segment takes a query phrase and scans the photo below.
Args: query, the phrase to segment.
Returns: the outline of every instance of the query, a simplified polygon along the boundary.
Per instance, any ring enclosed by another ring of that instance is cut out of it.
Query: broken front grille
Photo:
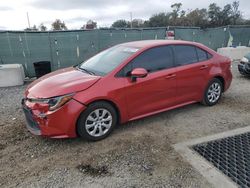
[[[250,187],[250,133],[245,133],[243,134],[234,136],[221,139],[208,142],[203,144],[199,144],[191,147],[208,161],[230,178],[241,187]]]

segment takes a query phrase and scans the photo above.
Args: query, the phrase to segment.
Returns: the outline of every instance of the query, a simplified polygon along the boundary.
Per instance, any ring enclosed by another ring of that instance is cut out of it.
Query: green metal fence
[[[26,75],[31,77],[36,75],[33,67],[33,63],[39,61],[50,61],[53,70],[74,65],[83,61],[102,50],[117,44],[130,41],[150,39],[164,39],[166,35],[166,28],[155,28],[153,29],[124,29],[118,30],[114,29],[100,30],[84,30],[72,31],[50,32],[14,32],[12,31],[0,32],[0,63],[5,64],[11,64],[16,63],[24,65]]]
[[[35,75],[33,63],[39,61],[50,61],[52,66],[52,70],[57,70],[57,69],[74,65],[83,61],[102,50],[114,45],[125,42],[138,40],[157,39],[165,39],[167,30],[175,30],[175,39],[185,40],[199,42],[215,50],[220,47],[245,45],[246,46],[250,46],[250,26],[227,26],[225,27],[215,28],[202,30],[202,29],[195,27],[191,28],[179,27],[155,28],[139,29],[110,29],[88,30],[65,31],[53,32],[24,32],[4,31],[0,32],[0,64],[11,64],[16,63],[24,65],[26,75],[31,77]]]
[[[250,46],[250,26],[228,26],[224,27],[214,28],[209,29],[191,28],[175,28],[175,39],[178,40],[185,40],[199,42],[215,50],[222,47],[233,46]]]
[[[229,29],[229,34],[231,38],[232,42],[232,45],[235,46],[250,46],[250,27],[248,26],[234,27],[236,26],[230,26]]]

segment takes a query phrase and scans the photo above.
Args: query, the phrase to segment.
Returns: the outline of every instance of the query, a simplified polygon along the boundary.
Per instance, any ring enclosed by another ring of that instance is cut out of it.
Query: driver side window
[[[118,75],[128,76],[133,69],[138,68],[143,68],[147,70],[150,73],[166,69],[174,67],[174,64],[173,51],[171,46],[162,46],[158,47],[155,47],[147,50],[138,56],[129,63],[122,69],[122,73]]]

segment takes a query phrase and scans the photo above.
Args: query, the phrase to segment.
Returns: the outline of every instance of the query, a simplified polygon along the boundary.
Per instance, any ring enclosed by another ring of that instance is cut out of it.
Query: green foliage
[[[111,27],[114,28],[130,28],[131,26],[131,22],[124,20],[118,20],[114,22]],[[133,19],[132,22],[132,27],[135,28],[140,28],[145,26],[144,24],[144,20],[140,19]]]
[[[142,22],[138,25],[133,23],[132,26],[135,27],[156,27],[179,26],[193,26],[205,28],[206,27],[216,27],[228,25],[242,25],[249,24],[250,20],[244,20],[241,13],[239,9],[239,1],[235,1],[231,4],[227,4],[223,7],[219,7],[215,2],[209,5],[208,9],[205,8],[201,9],[197,9],[186,11],[182,9],[182,3],[176,3],[172,5],[171,4],[172,12],[163,12],[155,14],[149,18],[149,20]],[[112,25],[112,27],[122,28],[126,28],[130,27],[130,22],[125,20],[116,20]]]
[[[132,27],[135,28],[139,28],[144,27],[144,20],[140,19],[133,19],[132,22]],[[129,22],[130,27],[131,25],[131,23]]]
[[[189,26],[206,27],[207,27],[209,23],[208,18],[208,14],[207,9],[196,9],[190,12],[186,15],[187,25]]]
[[[171,17],[170,13],[158,13],[160,14],[156,14],[151,17],[150,18],[148,24],[149,27],[164,27],[168,25],[169,25],[170,21],[170,15]]]
[[[96,22],[92,20],[88,20],[85,26],[84,26],[80,29],[96,29],[97,27],[97,22]]]
[[[124,20],[118,20],[114,22],[111,27],[116,28],[129,28],[130,27],[130,23],[128,21]]]
[[[52,24],[52,30],[55,30],[53,31],[58,30],[67,30],[66,24],[59,19],[56,19]]]
[[[42,22],[39,27],[39,30],[42,31],[47,31],[47,28]]]

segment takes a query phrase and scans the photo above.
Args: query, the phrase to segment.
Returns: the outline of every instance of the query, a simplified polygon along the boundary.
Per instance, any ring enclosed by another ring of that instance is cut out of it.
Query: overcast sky
[[[234,0],[181,0],[177,1],[171,0],[0,0],[0,30],[21,30],[28,27],[26,12],[29,12],[30,21],[31,25],[40,25],[40,23],[44,23],[49,28],[51,28],[51,23],[56,19],[64,20],[69,29],[78,29],[85,24],[87,20],[92,19],[98,23],[98,26],[110,26],[116,19],[123,19],[130,20],[130,12],[132,12],[133,18],[138,18],[147,19],[152,15],[159,12],[166,12],[171,10],[170,5],[177,2],[182,2],[184,10],[199,8],[207,8],[210,3],[216,2],[219,6],[223,6],[228,3],[232,3]],[[240,10],[242,11],[244,18],[250,18],[250,0],[240,0]]]

